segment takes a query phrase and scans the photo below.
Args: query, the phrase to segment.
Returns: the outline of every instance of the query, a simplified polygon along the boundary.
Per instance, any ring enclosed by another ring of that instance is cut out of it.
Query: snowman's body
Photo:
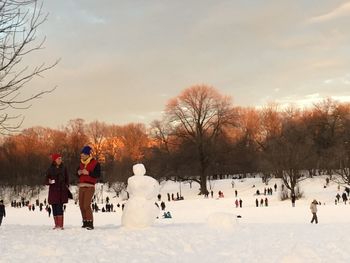
[[[159,210],[155,203],[156,198],[159,192],[159,184],[154,178],[145,175],[146,170],[143,164],[137,164],[133,166],[134,175],[128,179],[128,185],[127,190],[129,194],[129,199],[125,205],[122,217],[122,225],[128,227],[133,227],[137,228],[151,226],[154,222],[159,213]]]

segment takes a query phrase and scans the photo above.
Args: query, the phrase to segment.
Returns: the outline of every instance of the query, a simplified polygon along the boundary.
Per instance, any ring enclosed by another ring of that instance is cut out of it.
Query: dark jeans
[[[0,216],[0,227],[2,223],[3,216]]]
[[[52,204],[52,210],[53,216],[59,216],[63,215],[63,204]]]
[[[313,222],[314,220],[316,224],[318,223],[318,219],[316,213],[312,213],[313,215],[311,222],[312,224]]]

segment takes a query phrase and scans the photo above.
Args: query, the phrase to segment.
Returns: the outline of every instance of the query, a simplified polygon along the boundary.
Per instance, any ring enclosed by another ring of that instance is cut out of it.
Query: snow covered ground
[[[81,228],[81,220],[79,208],[72,200],[67,206],[65,217],[65,230],[52,230],[53,221],[46,213],[38,210],[31,212],[26,208],[17,209],[6,206],[7,215],[0,229],[0,262],[156,262],[276,262],[348,262],[350,258],[350,204],[334,204],[335,194],[344,192],[342,187],[339,192],[336,184],[332,183],[327,188],[323,188],[325,181],[324,176],[302,181],[301,188],[304,193],[304,199],[296,201],[296,207],[292,207],[290,201],[280,201],[278,192],[273,192],[273,196],[266,196],[269,200],[269,207],[255,207],[255,193],[258,188],[262,193],[265,186],[258,178],[235,180],[235,189],[231,185],[231,180],[219,180],[211,182],[214,189],[214,198],[205,199],[198,195],[198,185],[194,184],[192,190],[188,184],[181,183],[181,191],[186,200],[167,202],[165,193],[179,193],[180,183],[168,182],[161,185],[162,198],[166,204],[166,211],[170,211],[173,219],[164,219],[160,217],[152,227],[141,229],[129,229],[121,226],[121,209],[117,208],[115,213],[94,213],[95,229],[90,231]],[[323,203],[318,208],[319,225],[310,224],[311,216],[309,205],[314,198]],[[234,190],[238,190],[238,198],[243,199],[243,208],[235,208]],[[104,197],[108,195],[114,205],[122,200],[113,199],[113,194],[105,192]],[[226,197],[217,199],[217,193],[221,189]],[[271,180],[268,187],[273,187],[275,181],[280,186],[279,180]],[[41,201],[46,197],[44,192]]]

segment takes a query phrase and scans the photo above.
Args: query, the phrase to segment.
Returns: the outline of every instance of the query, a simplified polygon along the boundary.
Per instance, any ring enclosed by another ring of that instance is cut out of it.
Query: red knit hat
[[[53,162],[57,160],[55,159],[61,158],[59,157],[63,157],[58,153],[55,153],[51,155],[51,158]]]

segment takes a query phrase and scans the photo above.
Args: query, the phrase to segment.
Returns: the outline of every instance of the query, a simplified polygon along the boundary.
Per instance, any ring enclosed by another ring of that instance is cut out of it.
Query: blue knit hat
[[[88,155],[92,154],[91,153],[92,148],[91,147],[87,145],[86,147],[85,145],[81,151],[81,153]]]

